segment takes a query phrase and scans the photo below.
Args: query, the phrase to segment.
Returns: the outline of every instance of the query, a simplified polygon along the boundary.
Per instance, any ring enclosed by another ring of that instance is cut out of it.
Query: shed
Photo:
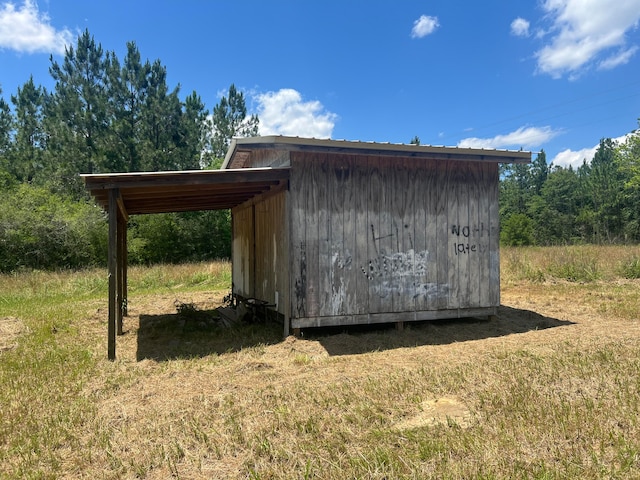
[[[500,163],[530,163],[531,152],[475,149],[268,136],[233,139],[221,170],[84,175],[85,186],[109,214],[109,358],[115,358],[115,332],[122,329],[122,315],[126,314],[126,224],[128,215],[180,211],[232,208],[232,291],[237,298],[263,301],[283,317],[285,332],[311,327],[428,320],[496,314],[500,301],[499,234],[498,188]]]
[[[499,213],[498,203],[499,163],[530,162],[531,152],[455,148],[277,137],[252,137],[233,141],[222,169],[290,168],[288,188],[257,197],[232,209],[233,227],[233,291],[237,296],[259,299],[272,305],[284,316],[286,330],[312,327],[426,320],[496,314],[500,302]]]

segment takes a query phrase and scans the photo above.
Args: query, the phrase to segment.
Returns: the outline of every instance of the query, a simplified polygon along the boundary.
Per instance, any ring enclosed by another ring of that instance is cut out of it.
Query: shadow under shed
[[[368,325],[366,329],[362,327],[329,331],[309,331],[304,337],[319,341],[330,355],[351,355],[400,348],[431,345],[441,345],[500,337],[532,331],[573,325],[574,322],[544,316],[532,311],[502,306],[498,310],[498,315],[490,320],[486,318],[465,318],[405,323],[403,331],[396,331],[394,325]],[[336,335],[336,333],[347,333],[347,335]]]
[[[230,324],[220,317],[218,310],[199,310],[193,309],[171,314],[140,315],[137,336],[137,360],[151,359],[161,361],[182,358],[191,358],[233,352],[261,344],[274,344],[282,341],[282,327],[273,322],[254,323],[234,322]]]

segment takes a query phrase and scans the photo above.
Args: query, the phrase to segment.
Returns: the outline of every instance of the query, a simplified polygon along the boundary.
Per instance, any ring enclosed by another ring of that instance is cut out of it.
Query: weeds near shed
[[[623,277],[629,279],[636,279],[640,278],[640,256],[636,256],[624,261],[620,264],[620,272]]]
[[[636,274],[640,275],[638,268],[640,256],[640,246],[600,246],[585,245],[581,246],[543,247],[501,247],[503,283],[511,281],[543,282],[548,281],[565,281],[583,283],[594,282],[600,280],[610,281],[621,276],[625,278],[640,278]]]

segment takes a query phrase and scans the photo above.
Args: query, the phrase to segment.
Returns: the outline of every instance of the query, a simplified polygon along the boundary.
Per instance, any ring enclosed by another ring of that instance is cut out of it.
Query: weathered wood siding
[[[245,297],[252,297],[254,290],[254,261],[255,257],[254,246],[254,228],[253,207],[239,207],[232,210],[232,274],[233,292]]]
[[[288,238],[285,219],[287,192],[283,190],[254,204],[242,206],[232,210],[233,222],[233,273],[234,293],[249,298],[257,298],[278,306],[278,311],[283,314],[288,303],[289,281]]]
[[[498,164],[491,162],[452,161],[292,152],[290,187],[291,316],[293,327],[441,318],[464,311],[468,314],[482,314],[486,308],[499,306],[498,181]]]

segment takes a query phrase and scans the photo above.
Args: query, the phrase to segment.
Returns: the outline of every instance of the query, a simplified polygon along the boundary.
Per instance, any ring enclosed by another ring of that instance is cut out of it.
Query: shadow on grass
[[[137,336],[137,360],[151,359],[161,361],[182,358],[190,358],[234,352],[257,345],[274,344],[282,341],[282,327],[274,322],[260,323],[248,323],[238,322],[228,325],[221,321],[216,310],[198,310],[185,313],[147,315],[140,315]]]
[[[350,355],[401,348],[429,345],[439,345],[478,340],[524,333],[531,331],[574,325],[574,322],[543,316],[532,311],[500,306],[496,319],[467,318],[405,323],[405,330],[397,331],[394,324],[379,324],[307,329],[303,330],[303,339],[318,341],[330,355]],[[215,310],[194,311],[189,315],[179,314],[141,315],[137,337],[137,360],[150,359],[160,361],[182,358],[189,358],[234,352],[254,346],[276,344],[282,341],[282,324],[272,321],[261,323],[249,323],[237,322],[227,327],[221,322]]]
[[[400,348],[430,345],[439,345],[478,340],[524,333],[531,331],[574,325],[574,322],[547,317],[532,311],[512,308],[507,306],[500,306],[498,312],[498,316],[491,320],[484,318],[466,318],[404,323],[403,331],[397,331],[394,324],[359,326],[348,331],[349,335],[335,335],[335,333],[344,333],[345,329],[332,329],[334,334],[330,331],[305,333],[305,338],[318,340],[330,355],[349,355]]]

